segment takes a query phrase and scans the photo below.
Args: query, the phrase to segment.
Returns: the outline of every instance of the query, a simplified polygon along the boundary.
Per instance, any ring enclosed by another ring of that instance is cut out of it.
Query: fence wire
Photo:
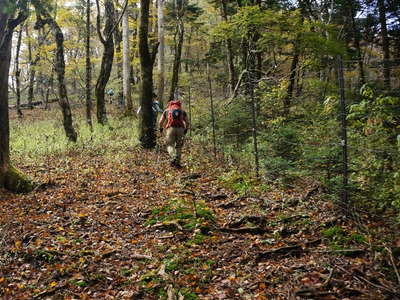
[[[279,135],[278,125],[270,125],[268,117],[264,115],[257,115],[257,122],[266,121],[266,125],[257,125],[259,131],[257,134],[261,165],[261,174],[267,177],[268,169],[266,161],[276,158],[277,154],[272,148],[282,146],[290,148],[299,156],[293,159],[300,165],[306,163],[312,164],[325,163],[326,168],[332,167],[332,162],[335,166],[335,171],[340,176],[351,176],[370,169],[369,160],[374,158],[379,159],[386,155],[394,158],[399,157],[399,147],[392,144],[379,145],[373,142],[379,136],[381,128],[374,128],[367,132],[366,120],[377,118],[376,112],[367,111],[351,117],[356,120],[360,119],[364,121],[364,126],[355,125],[348,117],[350,106],[354,104],[359,104],[363,97],[360,93],[361,84],[355,85],[354,81],[360,82],[359,76],[353,76],[360,60],[343,60],[342,70],[343,74],[343,90],[341,95],[339,83],[341,75],[324,83],[330,85],[329,92],[324,91],[324,100],[319,102],[322,106],[329,95],[339,99],[343,96],[344,105],[341,112],[338,101],[331,104],[337,109],[314,117],[315,126],[325,123],[324,132],[318,131],[311,137],[312,125],[307,121],[295,120],[297,132],[304,134],[293,139],[283,136],[272,136]],[[252,135],[256,129],[251,126],[251,107],[244,107],[243,111],[246,116],[238,119],[236,125],[234,122],[230,130],[225,130],[223,120],[218,120],[219,117],[223,119],[230,117],[230,110],[233,100],[229,98],[227,102],[223,100],[222,113],[217,117],[216,126],[222,127],[217,130],[217,148],[230,162],[235,167],[239,167],[239,161],[244,162],[249,168],[256,168],[250,157],[255,150],[251,144]],[[400,81],[392,75],[391,81],[392,85],[391,91],[383,88],[383,75],[377,78],[378,73],[383,74],[385,66],[382,61],[366,62],[362,60],[365,71],[366,83],[371,85],[375,98],[382,96],[400,97]],[[269,89],[278,86],[284,81],[289,81],[291,74],[287,74],[280,76],[265,76],[251,83],[258,85],[261,81],[270,84]],[[400,66],[400,59],[392,59],[391,71],[398,70]],[[315,72],[304,75],[300,80],[317,79]],[[262,91],[255,90],[258,105],[262,105]],[[340,189],[349,191],[349,182],[344,180]],[[310,101],[301,96],[295,97],[296,101],[302,102]],[[297,73],[307,72],[307,67],[302,67],[297,70]],[[246,97],[246,92],[237,92],[237,96]],[[344,150],[348,153],[348,159],[341,157]],[[335,63],[332,67],[337,70],[342,67]],[[348,168],[348,175],[344,173],[344,168]],[[281,158],[291,160],[283,155]],[[397,104],[393,104],[393,108],[397,108]],[[281,122],[281,126],[287,125]],[[208,137],[203,137],[205,141]],[[311,170],[313,166],[309,166]]]

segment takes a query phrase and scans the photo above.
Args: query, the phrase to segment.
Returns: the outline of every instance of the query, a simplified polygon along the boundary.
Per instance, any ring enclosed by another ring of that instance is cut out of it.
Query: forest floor
[[[400,299],[396,262],[389,248],[373,246],[367,228],[380,228],[382,235],[389,234],[379,221],[365,225],[366,232],[361,232],[355,223],[345,218],[330,200],[325,199],[318,186],[310,183],[286,190],[271,185],[267,186],[246,179],[225,162],[215,158],[202,145],[186,144],[183,162],[185,166],[179,170],[170,167],[165,150],[147,151],[134,146],[123,146],[113,149],[114,154],[103,155],[109,145],[81,150],[73,148],[61,155],[50,154],[37,166],[19,161],[19,167],[37,181],[45,184],[30,194],[16,195],[0,190],[0,299],[292,299]]]

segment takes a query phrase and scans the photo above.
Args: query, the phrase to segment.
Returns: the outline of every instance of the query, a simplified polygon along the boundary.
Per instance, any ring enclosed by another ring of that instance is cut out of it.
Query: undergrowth
[[[109,117],[109,121],[108,125],[104,126],[94,123],[92,132],[85,120],[78,120],[74,125],[78,135],[78,139],[77,143],[73,143],[69,142],[65,135],[61,120],[57,119],[37,120],[34,123],[29,120],[14,120],[11,122],[10,139],[10,149],[13,161],[24,164],[36,164],[45,163],[46,159],[51,156],[57,156],[73,154],[85,155],[90,152],[99,155],[103,155],[115,159],[117,155],[124,155],[126,151],[135,147],[138,145],[138,140],[136,126],[136,122],[128,118],[117,118]]]

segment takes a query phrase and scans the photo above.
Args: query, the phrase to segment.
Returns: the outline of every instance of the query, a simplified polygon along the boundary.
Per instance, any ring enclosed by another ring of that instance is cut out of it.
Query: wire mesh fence
[[[279,103],[284,96],[277,94],[276,101],[266,104],[265,91],[270,92],[274,88],[278,88],[290,79],[290,73],[272,80],[262,77],[255,82],[254,95],[246,94],[246,88],[234,98],[216,100],[217,112],[214,128],[210,125],[199,140],[210,144],[212,130],[214,129],[216,148],[219,154],[234,168],[244,167],[256,174],[259,169],[262,180],[268,180],[294,173],[311,175],[324,182],[335,181],[335,185],[329,187],[336,190],[336,195],[347,208],[352,201],[352,196],[366,185],[379,185],[383,182],[379,176],[379,172],[393,179],[396,169],[399,156],[399,118],[396,112],[400,113],[400,83],[396,77],[392,76],[390,90],[384,88],[382,75],[384,66],[382,62],[363,62],[365,82],[356,74],[359,60],[340,60],[330,65],[331,73],[320,84],[330,86],[324,91],[309,88],[301,90],[291,101],[292,109],[289,116],[278,115],[283,106]],[[297,70],[297,85],[304,85],[309,81],[318,79],[315,73],[306,75]],[[252,123],[253,99],[256,104],[254,108],[256,123]],[[397,60],[393,60],[392,71],[398,69]],[[240,101],[244,103],[239,110],[233,106]],[[390,116],[390,125],[384,117]],[[380,108],[376,103],[380,101],[383,103]],[[383,98],[390,99],[385,105]],[[374,95],[368,95],[368,88]],[[257,138],[254,144],[254,132]]]

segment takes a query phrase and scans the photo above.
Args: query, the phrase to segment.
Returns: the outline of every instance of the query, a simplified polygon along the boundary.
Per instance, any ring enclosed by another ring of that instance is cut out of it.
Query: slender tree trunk
[[[92,116],[92,106],[91,89],[92,71],[90,55],[90,22],[91,8],[91,4],[90,0],[87,0],[86,3],[86,47],[86,101],[86,120],[92,132],[93,129]]]
[[[385,5],[385,1],[383,0],[378,0],[377,2],[379,13],[379,19],[381,27],[381,38],[382,42],[383,60],[383,70],[384,82],[384,86],[386,90],[390,90],[391,88],[391,77],[390,54],[389,39],[387,29],[386,10]]]
[[[140,65],[141,67],[141,85],[140,92],[141,110],[139,126],[140,128],[140,140],[142,147],[149,149],[155,147],[156,143],[155,129],[153,120],[154,118],[152,106],[153,80],[153,66],[155,58],[156,47],[151,54],[149,47],[148,35],[149,25],[149,12],[150,0],[140,0],[140,19],[138,36]]]
[[[237,80],[236,77],[236,73],[234,63],[234,58],[232,40],[228,37],[225,42],[226,45],[227,59],[229,74],[229,88],[231,97],[233,95],[233,91],[236,85]],[[226,22],[228,21],[227,12],[227,7],[226,0],[221,0],[221,11],[222,17]]]
[[[47,82],[48,83],[45,98],[45,109],[48,109],[50,92],[54,90],[53,86],[54,84],[54,68],[52,68],[50,77]]]
[[[164,0],[158,0],[158,39],[159,43],[158,60],[158,85],[157,90],[159,102],[163,104],[164,97],[165,81],[165,47],[164,24]]]
[[[99,36],[104,48],[101,65],[99,76],[96,85],[95,91],[97,103],[97,119],[100,124],[104,126],[107,122],[106,108],[105,97],[105,89],[110,77],[114,56],[114,44],[112,35],[113,31],[114,21],[115,23],[114,14],[114,6],[112,0],[105,0],[105,18],[104,39],[102,36],[100,30],[100,16],[98,0],[96,0],[98,8],[98,15],[97,22],[98,32]]]
[[[33,54],[32,56],[33,49],[31,36],[29,30],[29,25],[27,22],[26,27],[26,34],[28,41],[28,52],[29,68],[29,72],[28,93],[28,106],[31,110],[33,107],[32,103],[34,100],[34,90],[35,70],[35,63],[33,59]]]
[[[133,115],[133,105],[131,91],[131,66],[130,59],[129,36],[129,18],[128,20],[129,12],[127,8],[122,19],[122,24],[123,56],[123,98],[126,105],[126,110],[128,115]]]
[[[174,100],[175,94],[176,90],[177,91],[179,79],[179,74],[181,62],[181,58],[184,39],[184,26],[182,18],[180,18],[179,17],[177,26],[178,38],[178,42],[175,48],[175,52],[174,59],[172,74],[171,84],[171,88],[169,97],[169,101],[170,101]]]
[[[299,51],[297,45],[295,45],[294,48],[294,52],[291,66],[290,70],[289,83],[287,90],[286,96],[284,100],[284,116],[288,116],[290,111],[290,108],[293,96],[294,96],[293,93],[296,81],[297,68],[299,61]]]
[[[57,48],[56,49],[56,63],[55,68],[58,80],[59,104],[61,108],[63,116],[63,124],[66,135],[70,141],[75,142],[77,141],[77,134],[73,126],[72,112],[71,111],[65,81],[65,72],[64,49],[63,45],[64,39],[63,34],[60,28],[57,23],[53,20],[51,27],[55,36]]]
[[[121,44],[123,40],[123,33],[118,23],[115,29],[114,34],[113,32],[114,37],[115,51],[116,61],[117,73],[117,77],[119,89],[118,94],[118,99],[120,96],[120,94],[123,94],[123,62]],[[116,25],[118,21],[117,19],[116,19],[115,20]]]
[[[19,64],[19,58],[21,45],[22,35],[22,26],[21,26],[18,32],[18,36],[17,43],[15,58],[15,69],[16,89],[16,94],[17,98],[16,103],[16,109],[19,117],[23,116],[22,112],[20,108],[21,96],[20,77],[21,69],[20,71]]]
[[[61,29],[56,22],[50,15],[39,0],[32,0],[32,4],[35,6],[36,12],[38,16],[36,26],[35,24],[36,29],[40,29],[43,25],[48,24],[55,38],[56,44],[55,70],[57,75],[58,83],[59,103],[63,116],[63,124],[66,135],[69,141],[76,142],[77,140],[77,134],[73,126],[73,122],[72,115],[68,98],[67,88],[65,82],[65,70],[64,47],[64,36]]]

